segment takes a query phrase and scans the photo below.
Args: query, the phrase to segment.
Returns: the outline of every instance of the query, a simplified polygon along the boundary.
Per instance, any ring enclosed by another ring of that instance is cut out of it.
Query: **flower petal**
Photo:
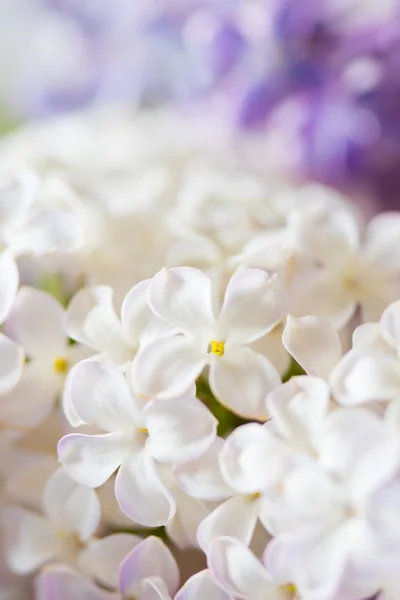
[[[69,378],[69,392],[73,406],[80,418],[86,423],[95,425],[105,431],[121,431],[134,429],[140,422],[140,407],[125,378],[119,369],[112,364],[104,361],[86,360],[75,366]]]
[[[104,591],[98,587],[89,579],[80,574],[65,567],[59,566],[54,566],[42,571],[35,581],[36,600],[120,600],[120,595]]]
[[[3,334],[0,333],[0,395],[5,394],[13,389],[21,378],[23,370],[25,359],[23,348],[18,344]]]
[[[19,284],[19,273],[17,265],[11,255],[6,252],[1,252],[0,255],[0,323],[3,323],[12,308],[17,292]]]
[[[204,519],[200,524],[197,533],[198,542],[203,551],[207,553],[210,543],[215,539],[221,536],[230,536],[243,542],[244,544],[249,545],[252,538],[258,517],[259,509],[259,502],[257,498],[242,496],[236,496],[227,500],[221,504]]]
[[[143,416],[149,433],[149,438],[147,442],[147,447],[151,455],[158,461],[174,464],[186,463],[196,459],[207,450],[215,438],[218,422],[206,406],[195,397],[189,396],[180,398],[167,400],[155,400],[148,404],[144,410]]]
[[[156,316],[149,306],[148,299],[148,291],[150,284],[150,280],[144,280],[135,285],[127,294],[121,306],[121,320],[124,333],[130,341],[133,346],[145,345],[162,337],[176,333],[176,328],[172,327],[167,321]]]
[[[27,355],[31,358],[39,358],[43,356],[57,357],[62,356],[66,350],[67,338],[64,328],[64,312],[62,307],[56,299],[45,292],[29,287],[22,286],[19,290],[7,322],[7,329],[23,346]]]
[[[131,454],[129,458],[125,459],[117,475],[115,489],[117,499],[123,512],[134,521],[148,527],[154,527],[165,525],[174,514],[176,509],[175,502],[171,495],[162,482],[152,458],[145,447],[138,447]]]
[[[291,313],[296,316],[315,315],[329,320],[336,329],[339,330],[348,323],[355,311],[356,307],[356,302],[352,293],[344,285],[340,280],[335,272],[325,271],[321,271],[313,276],[309,281],[304,281],[299,288],[293,291],[291,309]]]
[[[191,386],[206,364],[206,347],[203,353],[196,344],[181,335],[161,339],[143,347],[138,353],[133,361],[131,374],[132,386],[138,393],[147,397],[172,398],[184,394]]]
[[[218,456],[224,444],[223,438],[216,438],[207,451],[194,461],[179,466],[174,469],[174,476],[180,488],[187,494],[195,498],[207,500],[220,500],[230,496],[232,491],[223,478],[219,467]]]
[[[197,530],[201,522],[210,512],[205,503],[189,496],[180,490],[177,486],[172,484],[168,488],[172,493],[177,506],[175,515],[170,519],[166,525],[166,533],[175,546],[181,549],[192,548],[198,548],[197,535]]]
[[[74,533],[79,535],[80,540],[85,541],[94,534],[100,522],[101,512],[100,502],[95,491],[85,485],[80,485],[71,479],[65,470],[62,468],[56,471],[48,480],[44,488],[43,495],[43,502],[45,511],[56,530]]]
[[[58,454],[60,462],[66,469],[71,478],[78,483],[95,488],[101,486],[118,468],[128,452],[130,447],[125,437],[118,434],[111,433],[103,435],[70,434],[63,437],[58,444]]]
[[[200,270],[189,267],[179,267],[170,269],[163,269],[154,276],[149,287],[149,303],[155,314],[177,328],[188,336],[203,335],[205,330],[212,330],[214,321],[212,305],[212,286],[210,278]]]
[[[123,560],[143,539],[138,536],[125,533],[116,533],[100,539],[91,539],[79,555],[79,565],[81,570],[100,584],[107,588],[118,589],[118,575],[120,566]]]
[[[123,595],[128,596],[131,592],[132,588],[139,582],[150,577],[158,577],[165,582],[167,588],[170,595],[173,596],[178,586],[180,577],[178,566],[172,554],[165,544],[158,538],[154,536],[150,536],[137,545],[128,555],[122,563],[119,574],[120,588]]]
[[[275,326],[287,313],[287,303],[277,275],[270,275],[261,269],[246,269],[237,272],[233,275],[227,287],[220,316],[217,322],[217,336],[232,343],[250,343],[271,331]]]
[[[283,333],[282,340],[284,345],[287,350],[307,373],[309,375],[313,375],[324,378],[328,377],[333,368],[338,362],[342,356],[342,349],[338,333],[329,321],[320,317],[310,316],[299,318],[289,316]]]
[[[2,227],[12,224],[18,223],[22,219],[34,200],[39,182],[37,175],[33,171],[21,169],[13,173],[3,173],[0,180],[0,223]]]
[[[6,561],[10,569],[15,573],[21,575],[32,573],[44,564],[54,559],[57,553],[57,540],[49,521],[43,517],[39,516],[32,512],[22,508],[16,507],[6,507],[3,511],[1,517],[1,521],[3,533],[4,553]]]
[[[396,358],[379,351],[374,352],[362,351],[353,349],[340,361],[331,374],[330,381],[333,393],[337,401],[346,406],[353,406],[375,401],[380,402],[397,398],[400,393],[400,364]]]
[[[231,596],[228,595],[219,584],[212,574],[210,570],[206,569],[197,573],[188,579],[181,589],[180,589],[173,600],[201,600],[205,599],[210,600],[231,600]]]
[[[387,343],[389,345],[399,353],[400,347],[400,300],[390,304],[383,313],[380,322],[380,328],[382,336]]]
[[[267,571],[251,552],[247,546],[238,540],[228,537],[221,537],[211,542],[208,554],[208,565],[217,580],[228,593],[236,598],[247,600],[251,598],[251,600],[283,600],[284,597],[272,583]]]
[[[266,420],[268,416],[266,405],[266,395],[281,382],[279,375],[271,363],[264,357],[245,347],[237,346],[226,351],[223,357],[214,356],[210,366],[209,381],[211,389],[221,403],[235,413],[246,418],[261,420]]]
[[[365,240],[362,252],[363,258],[375,269],[386,274],[398,274],[400,267],[400,260],[398,250],[398,242],[400,235],[400,215],[396,212],[385,212],[377,215],[368,224],[365,234]]]

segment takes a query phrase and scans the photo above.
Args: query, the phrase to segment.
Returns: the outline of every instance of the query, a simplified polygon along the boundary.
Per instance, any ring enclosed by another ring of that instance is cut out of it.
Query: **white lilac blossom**
[[[205,600],[364,600],[378,594],[385,600],[397,600],[400,588],[400,361],[399,214],[389,212],[366,223],[344,197],[320,185],[298,185],[254,173],[244,164],[236,165],[233,149],[186,130],[177,116],[148,112],[143,115],[111,109],[31,126],[5,140],[0,151],[3,167],[0,190],[0,260],[5,264],[0,340],[0,597],[29,600]]]

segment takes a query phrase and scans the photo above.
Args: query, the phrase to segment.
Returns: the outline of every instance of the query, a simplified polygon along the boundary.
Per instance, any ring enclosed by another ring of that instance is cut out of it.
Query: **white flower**
[[[81,242],[83,233],[81,223],[73,211],[68,208],[39,202],[37,198],[40,194],[39,181],[36,175],[29,171],[21,171],[11,175],[2,174],[0,180],[0,323],[4,321],[12,306],[16,295],[19,283],[19,273],[15,259],[22,255],[29,255],[39,257],[62,250],[71,249]]]
[[[400,216],[396,213],[384,213],[375,217],[367,226],[365,232],[361,234],[358,222],[348,208],[326,208],[316,205],[314,210],[298,211],[297,216],[296,234],[299,247],[314,260],[317,268],[315,275],[306,280],[301,280],[291,307],[293,314],[301,316],[309,314],[326,317],[339,329],[349,322],[359,304],[363,321],[372,321],[378,319],[389,302],[398,298],[400,293],[399,281],[400,267],[398,248],[398,241],[400,234]]]
[[[205,406],[192,395],[166,401],[156,400],[149,402],[139,399],[129,387],[122,373],[113,364],[87,361],[77,366],[71,381],[71,396],[76,413],[84,423],[96,425],[99,429],[109,432],[103,435],[69,434],[61,440],[58,447],[60,460],[74,480],[92,487],[99,487],[118,469],[115,487],[116,496],[123,511],[136,522],[149,526],[165,525],[176,511],[175,501],[163,483],[157,469],[157,461],[173,464],[178,464],[193,460],[205,452],[215,437],[217,421]]]
[[[30,287],[21,287],[7,321],[6,326],[9,333],[24,349],[29,361],[25,366],[20,380],[11,392],[2,397],[0,401],[0,420],[12,426],[34,426],[42,422],[50,413],[54,406],[56,399],[62,395],[65,378],[71,366],[83,357],[82,348],[78,345],[70,345],[64,326],[65,313],[63,308],[52,296]]]
[[[149,288],[149,303],[155,314],[177,328],[182,334],[158,340],[141,349],[133,362],[132,377],[133,385],[144,395],[166,398],[182,393],[191,385],[207,364],[210,366],[209,380],[212,391],[223,404],[238,414],[263,420],[267,418],[265,407],[265,395],[280,382],[279,374],[266,358],[250,349],[246,345],[269,333],[285,314],[285,301],[277,278],[257,269],[250,269],[238,272],[232,277],[227,287],[223,304],[219,317],[215,318],[213,308],[213,294],[211,280],[201,271],[187,267],[160,271],[153,279]]]
[[[22,347],[16,342],[0,332],[0,395],[5,394],[13,389],[21,378],[25,361],[25,355]]]

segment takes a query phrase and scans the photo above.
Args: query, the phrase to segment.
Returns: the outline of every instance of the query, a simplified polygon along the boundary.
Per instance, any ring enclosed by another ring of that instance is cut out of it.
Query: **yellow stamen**
[[[68,361],[64,358],[63,357],[59,357],[55,359],[54,364],[54,370],[59,374],[64,374],[68,371],[69,365]]]
[[[289,583],[281,586],[280,587],[283,592],[289,593],[294,595],[297,593],[297,589],[295,585],[291,583]]]
[[[148,433],[148,429],[146,428],[138,428],[138,431],[141,433],[146,433],[146,434]]]
[[[260,492],[257,492],[250,495],[250,500],[253,501],[259,498],[260,498],[261,495]]]
[[[225,346],[224,342],[216,341],[213,340],[209,342],[207,349],[207,353],[210,354],[215,354],[221,358],[224,354],[224,350]]]

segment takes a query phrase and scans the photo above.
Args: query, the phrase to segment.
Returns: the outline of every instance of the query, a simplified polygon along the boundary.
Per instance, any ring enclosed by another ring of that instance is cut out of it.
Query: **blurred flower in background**
[[[3,0],[0,7],[0,84],[1,102],[11,117],[40,117],[98,103],[125,102],[141,106],[169,103],[196,114],[212,113],[235,132],[245,130],[260,136],[268,151],[266,158],[298,175],[332,184],[386,208],[398,206],[400,181],[400,120],[398,116],[400,89],[400,8],[398,0],[306,0],[222,0],[217,3],[210,0],[149,0],[145,2],[91,0]]]

